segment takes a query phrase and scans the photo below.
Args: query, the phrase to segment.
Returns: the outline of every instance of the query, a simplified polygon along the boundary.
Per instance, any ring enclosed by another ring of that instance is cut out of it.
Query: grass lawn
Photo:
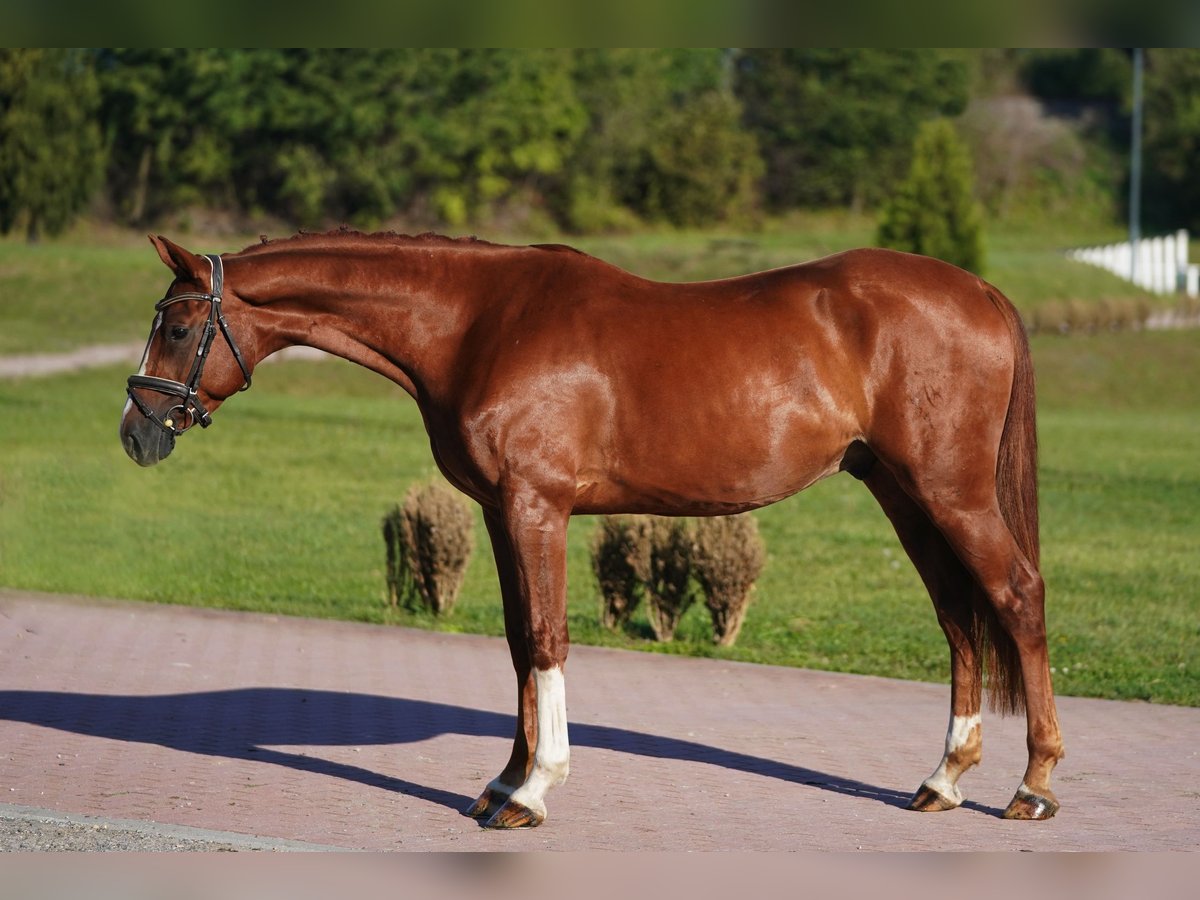
[[[0,243],[0,355],[63,351],[94,344],[132,342],[145,338],[154,315],[152,306],[170,284],[170,276],[146,238],[111,244],[26,243],[9,237]]]
[[[270,364],[257,371],[254,389],[219,411],[214,429],[185,436],[170,461],[143,471],[126,459],[115,434],[127,370],[111,368],[35,381],[0,381],[0,585],[474,631],[499,634],[503,628],[488,541],[477,521],[477,548],[457,610],[446,622],[386,609],[380,518],[411,483],[435,474],[419,414],[400,388],[342,361]],[[1200,705],[1200,394],[1200,335],[1188,332],[1034,339],[1040,389],[1043,548],[1052,654],[1059,689],[1066,693]],[[757,514],[770,556],[737,647],[718,651],[711,645],[705,610],[692,608],[671,645],[655,645],[640,613],[623,635],[601,629],[587,547],[595,522],[578,518],[570,534],[570,626],[575,641],[944,681],[949,657],[927,597],[884,518],[862,486],[842,475]],[[0,239],[0,354],[63,350],[91,344],[142,340],[169,276],[143,236],[114,232],[37,245]],[[872,242],[873,219],[848,213],[793,217],[750,234],[651,232],[632,236],[572,238],[568,242],[647,277],[683,281],[726,276],[787,264]],[[1062,247],[1118,239],[1115,233],[1068,238],[1047,228],[992,233],[987,274],[1025,313],[1051,302],[1145,299],[1107,273],[1064,260]],[[237,250],[254,239],[179,238],[198,251]]]
[[[170,283],[170,276],[143,235],[126,232],[81,233],[76,239],[31,245],[12,237],[0,241],[0,355],[68,350],[99,343],[135,342],[146,335],[153,317],[152,306]],[[801,262],[873,242],[875,218],[846,213],[797,215],[750,233],[651,231],[635,235],[562,238],[565,242],[643,276],[657,280],[690,281],[732,276]],[[1119,234],[1088,235],[1072,241],[1056,231],[1021,228],[990,234],[986,277],[1002,289],[1027,316],[1042,305],[1075,302],[1122,301],[1128,304],[1164,305],[1107,272],[1067,260],[1061,252],[1071,246],[1120,239]],[[257,237],[198,237],[169,234],[196,252],[233,252],[257,241]],[[528,243],[527,236],[481,235],[501,242]]]
[[[127,370],[107,369],[29,381],[0,381],[0,586],[501,633],[500,605],[483,525],[477,523],[477,548],[457,610],[445,623],[386,609],[380,518],[411,482],[432,475],[433,467],[417,408],[397,387],[345,362],[267,364],[256,373],[254,389],[218,411],[213,428],[182,437],[172,459],[144,471],[125,458],[116,434]],[[1038,339],[1034,342],[1041,389],[1043,545],[1053,666],[1062,693],[1200,705],[1200,571],[1196,551],[1200,534],[1200,360],[1195,332]],[[586,547],[595,523],[579,518],[571,528],[569,616],[575,641],[939,681],[947,679],[948,653],[927,597],[883,516],[861,485],[842,475],[758,514],[770,557],[737,647],[713,649],[703,608],[688,611],[675,644],[654,646],[644,617],[619,636],[602,630]]]

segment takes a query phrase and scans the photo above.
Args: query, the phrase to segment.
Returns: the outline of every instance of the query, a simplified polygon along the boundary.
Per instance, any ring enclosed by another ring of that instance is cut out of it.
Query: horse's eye
[[[170,339],[176,341],[180,341],[186,338],[189,333],[189,328],[181,325],[177,325],[170,328],[169,335]]]

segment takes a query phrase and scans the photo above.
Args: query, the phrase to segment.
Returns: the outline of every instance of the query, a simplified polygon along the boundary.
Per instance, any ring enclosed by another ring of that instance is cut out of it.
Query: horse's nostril
[[[122,434],[122,444],[128,456],[135,460],[139,459],[142,449],[141,444],[134,432],[130,431]]]
[[[156,454],[154,445],[149,442],[145,434],[139,435],[137,431],[131,431],[122,435],[122,444],[128,456],[141,467],[150,466],[157,462],[162,454]]]

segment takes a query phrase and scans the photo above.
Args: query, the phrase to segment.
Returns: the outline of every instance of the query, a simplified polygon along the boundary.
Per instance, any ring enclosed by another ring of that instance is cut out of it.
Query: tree
[[[1103,103],[1117,106],[1129,99],[1131,80],[1131,64],[1127,51],[1114,48],[1054,48],[1022,51],[1019,56],[1020,69],[1023,80],[1034,95],[1044,100],[1063,101],[1074,104]]]
[[[902,175],[919,122],[936,115],[957,115],[966,107],[970,75],[962,60],[924,49],[768,49],[742,52],[737,62],[736,92],[745,108],[745,122],[757,137],[766,164],[765,191],[768,204],[776,209],[806,206],[872,205],[884,199],[889,185]]]
[[[571,74],[571,54],[564,50],[480,50],[454,50],[444,64],[446,80],[435,86],[436,95],[421,97],[420,120],[426,140],[424,157],[413,160],[431,189],[435,206],[445,220],[460,226],[469,216],[528,189],[536,194],[564,169],[587,125],[586,111],[577,97]]]
[[[973,176],[969,155],[951,123],[943,118],[923,123],[915,140],[911,169],[883,210],[877,237],[880,246],[937,257],[976,274],[982,273],[984,257],[981,209],[973,195]]]
[[[228,80],[227,67],[230,51],[198,49],[113,49],[98,51],[95,61],[102,92],[102,114],[109,151],[106,181],[115,212],[126,224],[141,225],[156,219],[165,212],[190,205],[232,206],[239,201],[232,182],[232,162],[237,135],[224,127],[221,85]],[[243,103],[243,109],[258,109],[265,98],[252,95],[250,104]]]
[[[638,219],[660,220],[679,225],[705,225],[735,216],[756,206],[762,163],[754,138],[741,127],[741,106],[728,87],[726,52],[714,49],[592,49],[575,54],[575,87],[589,118],[586,138],[579,141],[574,155],[550,195],[559,218],[569,228],[580,231],[617,229]]]
[[[1200,180],[1197,169],[1200,158],[1200,49],[1156,49],[1148,52],[1145,89],[1145,210],[1147,219],[1163,229],[1185,227],[1200,230]]]
[[[204,49],[200,50],[110,50],[98,55],[104,85],[105,117],[113,147],[110,177],[122,216],[133,223],[155,218],[168,210],[195,204],[279,215],[308,227],[330,218],[368,226],[422,201],[453,226],[559,172],[573,152],[587,121],[572,84],[570,53],[556,50],[358,49]]]
[[[664,110],[648,133],[649,140],[641,150],[637,163],[617,190],[643,218],[662,219],[679,226],[704,226],[747,212],[755,203],[757,182],[763,169],[754,136],[738,128],[740,106],[730,93],[709,91],[678,107]]]
[[[22,226],[31,242],[44,234],[60,233],[92,198],[102,171],[103,150],[97,116],[99,93],[89,57],[81,51],[62,49],[1,49],[0,54],[0,232],[7,233]]]

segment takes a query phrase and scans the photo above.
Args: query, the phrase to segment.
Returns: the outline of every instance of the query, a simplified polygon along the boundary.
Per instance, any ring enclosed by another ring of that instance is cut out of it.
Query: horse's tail
[[[1014,370],[1007,414],[1000,441],[996,475],[996,491],[1001,513],[1020,550],[1035,568],[1040,566],[1038,502],[1036,413],[1034,373],[1028,339],[1018,312],[1009,300],[993,288],[986,292],[1007,322],[1011,335],[1014,360]],[[977,588],[975,608],[976,642],[987,661],[990,706],[1003,714],[1018,713],[1024,709],[1024,688],[1017,647],[1011,636],[999,621],[994,607]]]

